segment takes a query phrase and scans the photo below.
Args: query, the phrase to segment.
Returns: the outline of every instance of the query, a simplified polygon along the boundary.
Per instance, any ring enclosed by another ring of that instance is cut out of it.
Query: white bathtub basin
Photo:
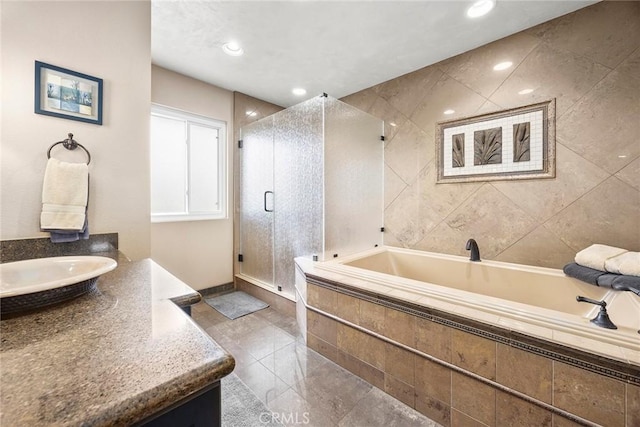
[[[79,283],[99,276],[114,269],[117,265],[116,261],[110,258],[98,256],[62,256],[27,260],[0,264],[0,298],[12,297],[49,290]]]
[[[565,275],[562,270],[494,261],[472,262],[466,257],[390,247],[381,247],[353,255],[313,264],[313,274],[338,282],[447,312],[590,352],[640,365],[640,299],[634,294],[591,285]],[[614,330],[599,327],[590,322],[598,313],[600,307],[576,301],[578,295],[606,302],[609,316],[618,329]]]

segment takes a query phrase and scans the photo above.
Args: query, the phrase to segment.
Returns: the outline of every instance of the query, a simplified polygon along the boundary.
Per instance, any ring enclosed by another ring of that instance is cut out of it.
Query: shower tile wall
[[[385,243],[389,245],[465,255],[464,244],[470,236],[479,240],[482,256],[498,260],[559,268],[574,258],[576,252],[596,242],[640,251],[640,101],[640,2],[604,1],[500,40],[343,98],[345,102],[385,120]],[[540,102],[555,97],[557,101],[557,162],[555,179],[435,185],[435,127],[437,122]],[[492,71],[493,65],[506,60],[513,61],[513,67],[503,71]],[[519,96],[518,91],[527,88],[535,89],[531,93]],[[442,111],[454,109],[454,115],[445,116]]]

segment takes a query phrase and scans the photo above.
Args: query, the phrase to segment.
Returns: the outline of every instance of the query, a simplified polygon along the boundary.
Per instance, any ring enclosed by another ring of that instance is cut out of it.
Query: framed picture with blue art
[[[34,109],[35,113],[61,118],[80,121],[93,124],[102,125],[102,112],[103,80],[99,78],[35,60],[35,102]]]

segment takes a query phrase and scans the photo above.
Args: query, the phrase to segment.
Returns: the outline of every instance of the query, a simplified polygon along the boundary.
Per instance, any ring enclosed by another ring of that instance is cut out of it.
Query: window
[[[226,124],[220,121],[170,108],[152,105],[151,114],[150,144],[151,174],[151,222],[187,221],[226,218]]]

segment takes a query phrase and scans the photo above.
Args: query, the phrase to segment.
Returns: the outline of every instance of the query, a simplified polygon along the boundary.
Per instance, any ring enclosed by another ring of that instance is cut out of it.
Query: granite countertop
[[[7,426],[81,425],[85,426],[128,425],[138,422],[207,387],[231,372],[235,364],[234,358],[215,342],[176,305],[187,305],[200,301],[200,294],[189,287],[151,260],[129,262],[120,258],[118,268],[98,278],[97,290],[55,307],[0,321],[0,425]]]

